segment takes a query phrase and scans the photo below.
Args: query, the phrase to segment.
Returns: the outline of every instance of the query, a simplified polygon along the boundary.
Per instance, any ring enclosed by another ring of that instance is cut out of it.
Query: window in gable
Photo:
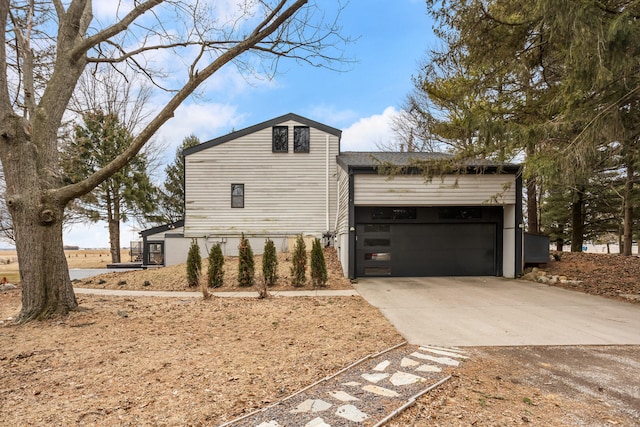
[[[307,153],[310,151],[310,132],[309,127],[305,126],[294,126],[294,152],[298,153],[302,152]]]
[[[274,126],[272,129],[272,152],[284,152],[284,153],[288,152],[288,126]]]
[[[231,184],[231,208],[244,208],[244,184]]]

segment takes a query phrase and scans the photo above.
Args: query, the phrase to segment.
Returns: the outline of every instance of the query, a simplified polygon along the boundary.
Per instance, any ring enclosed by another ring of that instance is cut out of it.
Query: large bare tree
[[[0,42],[0,154],[6,186],[5,200],[12,219],[20,268],[22,291],[22,308],[18,320],[22,322],[66,314],[77,307],[63,250],[62,221],[65,208],[71,201],[89,192],[129,162],[170,118],[181,103],[224,66],[232,63],[245,72],[262,72],[272,76],[282,58],[292,58],[302,63],[332,67],[340,64],[345,39],[340,36],[337,21],[340,11],[339,4],[330,14],[307,0],[260,0],[241,2],[232,10],[222,10],[229,2],[143,0],[114,2],[117,6],[116,18],[109,21],[94,19],[92,0],[0,0],[0,20],[4,26]],[[60,172],[59,133],[79,79],[87,69],[106,64],[118,68],[129,68],[145,76],[160,90],[167,90],[171,96],[163,107],[140,128],[131,145],[108,164],[80,182],[64,185]],[[157,60],[164,55],[167,61]]]

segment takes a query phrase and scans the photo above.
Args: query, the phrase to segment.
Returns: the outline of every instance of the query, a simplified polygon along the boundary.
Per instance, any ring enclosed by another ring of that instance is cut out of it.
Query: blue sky
[[[425,2],[421,0],[351,0],[340,17],[344,34],[358,40],[347,47],[346,55],[357,61],[347,66],[347,71],[339,72],[297,64],[292,61],[282,61],[274,81],[252,80],[251,84],[245,81],[233,66],[222,70],[205,86],[203,95],[196,100],[190,99],[176,111],[175,117],[162,128],[155,138],[164,149],[163,162],[173,161],[176,147],[192,132],[203,142],[235,130],[241,129],[289,112],[295,113],[343,130],[341,145],[343,151],[375,151],[377,144],[388,142],[393,136],[389,128],[389,122],[412,87],[411,77],[418,72],[419,63],[425,58],[427,51],[437,44],[432,28],[433,23],[427,15]],[[104,223],[90,225],[77,225],[65,232],[64,244],[90,248],[108,246],[108,234]],[[121,244],[128,247],[129,241],[136,238],[138,226],[131,224],[122,224]],[[156,180],[162,182],[164,178],[160,167]],[[110,0],[103,0],[97,7],[105,6]],[[160,95],[155,101],[160,105],[163,99]]]

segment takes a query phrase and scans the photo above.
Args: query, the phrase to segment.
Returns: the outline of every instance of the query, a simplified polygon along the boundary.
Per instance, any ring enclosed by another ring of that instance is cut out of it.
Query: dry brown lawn
[[[106,268],[107,264],[112,262],[109,249],[84,250],[69,250],[65,251],[67,261],[69,268]],[[9,282],[14,283],[19,282],[19,266],[17,260],[17,254],[15,250],[4,250],[0,252],[0,277],[6,277]],[[129,250],[121,250],[121,260],[125,261],[129,260]]]
[[[10,320],[20,309],[20,289],[0,293],[0,425],[191,426],[217,425],[258,408],[269,405],[371,353],[377,353],[403,340],[381,313],[359,297],[274,297],[265,299],[243,298],[223,299],[78,296],[81,309],[65,318],[16,326]],[[418,400],[416,405],[389,423],[394,426],[590,425],[634,426],[640,424],[640,419],[622,413],[609,400],[588,398],[576,392],[553,390],[534,367],[520,364],[512,353],[498,349],[468,349],[472,359],[457,368],[451,380]],[[127,280],[127,287],[136,287],[139,280],[149,280],[153,289],[184,289],[184,265],[171,272],[170,268],[143,272],[121,273],[114,280]],[[348,281],[338,281],[334,260],[331,264],[335,286],[349,286]],[[233,288],[233,273],[229,273],[228,282],[220,291]],[[535,359],[529,349],[516,350]],[[287,288],[285,279],[278,289]]]

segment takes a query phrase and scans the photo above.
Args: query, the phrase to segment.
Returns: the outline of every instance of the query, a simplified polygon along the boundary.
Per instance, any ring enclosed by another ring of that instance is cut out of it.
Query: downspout
[[[348,249],[349,253],[348,258],[348,276],[351,280],[356,278],[356,250],[355,207],[354,203],[355,185],[355,179],[354,172],[350,166],[348,169],[348,223],[348,234],[349,244]]]
[[[337,169],[336,184],[336,206],[334,226],[333,231],[336,237],[338,234],[338,230],[340,211],[341,202],[340,198],[341,192],[340,178],[339,180],[340,174],[340,172],[337,166],[336,171]]]
[[[326,141],[326,172],[325,195],[326,217],[326,232],[330,232],[330,206],[329,202],[330,196],[330,162],[329,135],[325,135]]]

